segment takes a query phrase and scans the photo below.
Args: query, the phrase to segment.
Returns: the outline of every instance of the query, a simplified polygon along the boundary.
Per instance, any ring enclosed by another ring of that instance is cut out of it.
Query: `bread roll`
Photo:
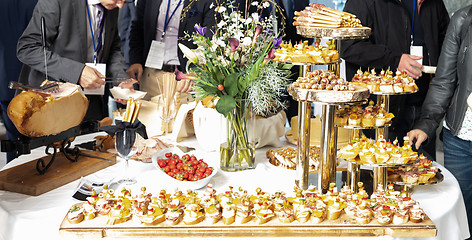
[[[58,83],[59,87],[57,91],[53,93],[30,91],[23,92],[13,98],[8,107],[8,115],[20,133],[29,137],[38,137],[57,134],[61,132],[76,126],[81,123],[87,111],[89,102],[78,85],[70,83]]]

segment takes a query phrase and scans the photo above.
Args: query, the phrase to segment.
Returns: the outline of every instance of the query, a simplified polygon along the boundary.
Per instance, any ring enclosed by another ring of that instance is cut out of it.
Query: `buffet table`
[[[80,202],[72,197],[80,181],[78,180],[36,197],[4,191],[0,191],[0,240],[21,239],[68,239],[59,234],[59,227],[70,207],[74,204]],[[377,239],[463,239],[469,237],[467,221],[463,199],[456,179],[443,167],[438,164],[444,176],[444,181],[435,185],[415,186],[412,197],[420,202],[421,206],[434,223],[438,230],[436,238],[395,238],[388,236],[378,237]],[[264,191],[273,192],[280,190],[291,193],[294,185],[295,171],[283,169],[270,164],[265,154],[269,147],[256,150],[256,169],[230,173],[219,170],[210,182],[216,190],[223,191],[229,186],[237,187],[241,186],[251,192],[260,186]],[[157,172],[152,163],[145,163],[131,160],[129,169],[132,175],[136,176],[138,183],[130,187],[132,192],[137,193],[142,186],[146,187],[148,192],[157,193],[162,189],[170,191],[178,187],[166,181],[166,176]],[[119,179],[124,166],[119,158],[117,164],[85,177],[93,181],[105,182]],[[32,160],[44,155],[44,148],[39,148],[32,151],[32,154],[22,156],[6,165],[2,170],[7,169]],[[205,161],[219,165],[219,153],[209,151],[205,156]],[[89,141],[96,135],[103,135],[103,133],[80,136],[72,143],[74,144]],[[199,149],[198,144],[194,138],[185,140],[179,144]],[[316,185],[316,174],[310,174],[310,184]],[[283,145],[294,147],[283,139]],[[176,240],[186,236],[176,236]],[[248,234],[247,239],[254,239]],[[54,171],[53,164],[50,171]],[[360,239],[356,237],[347,239]],[[123,187],[119,186],[119,191]]]

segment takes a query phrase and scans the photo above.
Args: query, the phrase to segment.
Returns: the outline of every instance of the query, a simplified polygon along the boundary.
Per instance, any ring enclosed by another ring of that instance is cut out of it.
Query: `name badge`
[[[86,66],[88,66],[95,69],[99,72],[104,76],[106,76],[106,64],[102,63],[86,63]],[[84,94],[89,95],[104,95],[105,89],[105,85],[103,85],[99,88],[93,89],[84,89]]]
[[[146,60],[145,67],[148,67],[158,69],[162,69],[164,57],[165,46],[164,42],[153,40]]]
[[[423,54],[423,46],[410,46],[410,55],[417,56],[421,56],[422,58]],[[419,64],[423,65],[423,61],[422,60],[424,59],[418,59],[420,60],[416,60]]]

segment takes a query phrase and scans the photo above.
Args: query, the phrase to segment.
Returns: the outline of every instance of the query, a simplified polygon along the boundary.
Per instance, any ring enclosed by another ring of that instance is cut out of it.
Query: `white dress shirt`
[[[178,58],[178,36],[180,20],[182,10],[184,4],[184,0],[181,0],[181,2],[177,9],[176,8],[180,0],[170,0],[170,7],[168,13],[168,17],[172,16],[172,12],[176,9],[175,13],[170,20],[163,39],[162,38],[162,34],[164,30],[165,21],[168,4],[168,0],[162,0],[159,11],[159,15],[157,19],[157,29],[156,33],[155,40],[164,42],[165,46],[164,59],[163,63],[170,65],[180,65],[180,62]]]

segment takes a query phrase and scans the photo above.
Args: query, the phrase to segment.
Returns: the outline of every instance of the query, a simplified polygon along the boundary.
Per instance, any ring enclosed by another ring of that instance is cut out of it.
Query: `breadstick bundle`
[[[362,26],[359,19],[357,19],[355,15],[345,12],[329,8],[321,4],[310,3],[310,5],[300,12],[295,12],[294,23],[295,26],[318,27],[334,28],[349,27],[360,27]]]
[[[162,76],[162,80],[160,84],[158,84],[162,99],[161,114],[161,118],[163,122],[161,129],[163,131],[167,134],[169,127],[169,123],[174,117],[177,111],[176,106],[176,101],[175,97],[177,92],[177,82],[175,79],[175,75],[171,74],[165,74]]]
[[[129,97],[124,115],[123,116],[123,122],[128,122],[132,123],[137,119],[141,106],[141,102],[137,100],[135,100],[131,97]]]

